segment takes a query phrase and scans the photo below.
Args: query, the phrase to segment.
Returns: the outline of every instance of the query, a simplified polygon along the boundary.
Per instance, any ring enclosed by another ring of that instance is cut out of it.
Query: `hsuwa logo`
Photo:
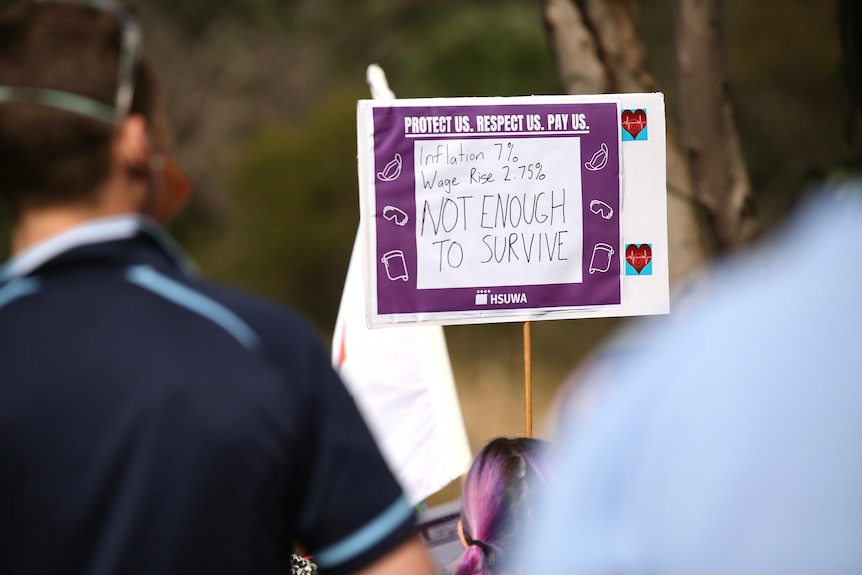
[[[521,303],[525,304],[528,303],[526,294],[522,292],[518,293],[490,293],[491,290],[486,289],[484,290],[477,290],[475,298],[475,305],[499,305]]]

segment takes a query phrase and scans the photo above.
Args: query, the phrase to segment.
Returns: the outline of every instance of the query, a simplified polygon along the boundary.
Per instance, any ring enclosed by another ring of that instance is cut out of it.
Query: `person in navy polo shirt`
[[[198,279],[159,223],[180,207],[190,187],[168,154],[166,119],[135,21],[123,7],[106,2],[34,2],[14,7],[0,16],[0,195],[12,212],[12,256],[0,273],[0,574],[271,574],[288,572],[294,542],[312,552],[322,573],[431,574],[432,566],[414,534],[414,515],[347,393],[309,327],[291,313],[265,301]]]

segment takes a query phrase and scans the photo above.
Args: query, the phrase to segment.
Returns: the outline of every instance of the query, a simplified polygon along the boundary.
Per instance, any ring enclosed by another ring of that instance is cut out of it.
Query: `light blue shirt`
[[[612,381],[603,381],[605,396],[587,418],[573,423],[557,443],[564,461],[561,482],[541,507],[534,531],[526,536],[529,572],[544,575],[612,574],[699,575],[813,575],[862,573],[862,241],[862,186],[857,182],[810,208],[767,246],[721,270],[716,281],[691,309],[641,332],[636,350],[624,355]]]

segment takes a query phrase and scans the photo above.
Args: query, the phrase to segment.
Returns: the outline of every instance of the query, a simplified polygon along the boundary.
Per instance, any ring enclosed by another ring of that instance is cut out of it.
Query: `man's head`
[[[128,41],[130,16],[122,8],[109,6],[105,1],[91,4],[65,2],[33,2],[19,5],[0,16],[0,84],[10,95],[0,105],[0,195],[17,213],[24,209],[50,206],[85,205],[98,201],[95,194],[116,167],[117,154],[124,154],[123,168],[131,179],[146,183],[150,176],[150,160],[154,152],[165,152],[167,145],[166,122],[151,68],[139,49]],[[132,90],[128,110],[110,117],[118,105],[118,92],[124,85]],[[120,62],[125,58],[130,60],[126,72]]]

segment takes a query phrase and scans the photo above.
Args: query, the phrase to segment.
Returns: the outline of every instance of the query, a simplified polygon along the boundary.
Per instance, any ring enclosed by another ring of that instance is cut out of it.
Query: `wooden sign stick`
[[[523,331],[524,343],[524,370],[525,392],[525,437],[532,438],[532,369],[531,346],[531,326],[529,321],[524,323]]]

